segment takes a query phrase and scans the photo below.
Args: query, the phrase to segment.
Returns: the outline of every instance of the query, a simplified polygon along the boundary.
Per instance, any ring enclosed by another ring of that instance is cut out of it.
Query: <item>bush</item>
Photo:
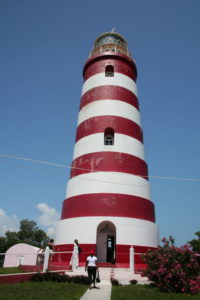
[[[111,284],[117,286],[121,285],[120,284],[118,280],[112,276],[111,277]]]
[[[72,277],[72,281],[75,283],[85,284],[86,285],[90,284],[90,281],[88,277],[86,276],[81,275],[77,275]]]
[[[37,273],[32,276],[30,280],[36,282],[46,281],[63,282],[72,282],[77,283],[84,284],[86,285],[90,283],[88,277],[84,276],[77,275],[75,276],[70,276],[65,274],[61,274],[55,273],[48,272],[44,273]]]
[[[132,279],[131,281],[130,279],[130,284],[136,285],[138,281],[136,279]]]
[[[154,282],[156,286],[160,288],[160,290],[169,292],[190,293],[194,294],[200,292],[200,287],[197,282],[197,278],[200,273],[200,266],[197,259],[197,253],[192,250],[190,245],[186,245],[180,248],[174,247],[174,239],[170,236],[168,240],[164,238],[161,240],[164,244],[163,246],[159,246],[156,250],[148,250],[146,254],[143,255],[144,260],[147,265],[147,270],[144,271],[144,275]]]
[[[45,273],[37,273],[33,275],[30,279],[32,281],[38,282],[45,281],[63,282],[70,282],[71,280],[71,278],[67,275],[62,274],[64,275],[62,275],[57,273],[53,273],[47,272]]]

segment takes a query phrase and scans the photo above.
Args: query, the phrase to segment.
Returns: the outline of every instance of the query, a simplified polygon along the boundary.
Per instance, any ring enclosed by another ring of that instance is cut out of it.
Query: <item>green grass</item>
[[[79,300],[84,293],[88,287],[84,285],[71,283],[67,283],[45,282],[23,282],[25,283],[11,284],[0,284],[0,299],[3,300],[13,299],[14,300]]]
[[[0,274],[6,274],[21,273],[25,273],[27,272],[23,271],[18,267],[12,267],[10,268],[0,268]]]
[[[126,286],[113,286],[111,300],[200,300],[200,294],[193,295],[185,294],[167,293],[163,293],[161,292],[156,288],[140,285],[130,285]]]

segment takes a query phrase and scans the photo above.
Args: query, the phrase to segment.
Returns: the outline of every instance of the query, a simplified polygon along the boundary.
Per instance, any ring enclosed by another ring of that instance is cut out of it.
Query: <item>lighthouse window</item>
[[[105,76],[108,77],[113,77],[114,75],[114,67],[111,65],[107,65],[105,69]]]
[[[104,145],[114,145],[114,130],[111,128],[106,128],[104,132]]]

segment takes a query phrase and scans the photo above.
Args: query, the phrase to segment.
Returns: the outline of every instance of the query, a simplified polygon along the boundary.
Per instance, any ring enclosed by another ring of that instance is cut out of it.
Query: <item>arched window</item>
[[[106,128],[104,132],[104,145],[114,145],[114,130],[111,128]]]
[[[105,76],[108,77],[113,77],[114,75],[114,67],[111,65],[107,65],[105,69]]]

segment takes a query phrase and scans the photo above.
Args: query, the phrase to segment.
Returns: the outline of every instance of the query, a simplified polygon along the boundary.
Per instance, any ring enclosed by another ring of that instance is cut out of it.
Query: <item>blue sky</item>
[[[127,39],[129,48],[132,53],[138,68],[138,88],[146,157],[151,178],[153,200],[155,204],[157,221],[160,228],[160,238],[174,235],[177,245],[182,245],[194,237],[194,232],[200,229],[200,163],[199,159],[200,147],[199,133],[200,129],[200,87],[199,82],[200,54],[200,0],[152,0],[96,1],[86,0],[82,1],[46,0],[0,0],[0,154],[26,158],[70,166],[72,158],[82,82],[82,69],[96,37],[103,32],[110,31],[113,27]],[[36,220],[42,228],[51,233],[61,211],[62,202],[65,197],[66,183],[69,176],[69,168],[52,166],[0,156],[0,235],[7,229],[16,229],[20,220],[26,218]],[[178,180],[153,178],[153,176],[164,177],[193,178],[197,180]]]

